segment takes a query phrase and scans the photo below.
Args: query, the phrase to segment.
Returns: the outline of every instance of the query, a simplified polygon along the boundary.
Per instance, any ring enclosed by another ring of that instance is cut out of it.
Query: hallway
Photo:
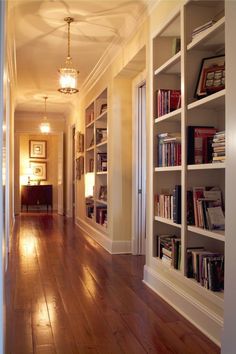
[[[63,354],[112,354],[125,353],[129,354],[154,353],[204,354],[219,353],[219,348],[212,344],[209,340],[142,283],[142,271],[144,263],[143,257],[126,255],[111,255],[91,239],[83,236],[71,221],[54,214],[40,214],[26,213],[17,217],[13,245],[6,284],[7,316],[7,354],[50,354],[54,353]]]

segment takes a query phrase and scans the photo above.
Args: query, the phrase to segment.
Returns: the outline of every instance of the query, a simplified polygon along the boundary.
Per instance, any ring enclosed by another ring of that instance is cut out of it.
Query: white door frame
[[[142,71],[133,81],[132,86],[132,138],[133,136],[132,143],[132,254],[145,254],[146,244],[145,233],[146,225],[145,227],[146,207],[145,208],[146,200],[146,153],[144,154],[142,163],[144,175],[142,181],[140,181],[139,174],[139,167],[138,163],[140,135],[142,130],[142,139],[145,144],[146,140],[146,119],[143,122],[143,126],[139,128],[138,124],[139,120],[140,108],[139,103],[139,95],[140,87],[146,84],[146,71]],[[146,116],[146,99],[145,101],[145,107],[142,107],[144,115]],[[142,206],[142,210],[139,210],[140,203]],[[139,217],[140,212],[142,216],[141,221]],[[140,235],[141,229],[143,229],[142,233]],[[144,146],[144,150],[146,151],[146,147]],[[140,194],[140,189],[142,191]]]
[[[67,207],[66,216],[69,217],[73,217],[73,176],[72,169],[75,168],[75,161],[71,160],[73,159],[73,129],[77,128],[76,127],[75,124],[73,124],[68,126],[67,135],[68,133],[67,146],[67,196]],[[75,196],[76,194],[76,184],[75,182],[74,190]]]

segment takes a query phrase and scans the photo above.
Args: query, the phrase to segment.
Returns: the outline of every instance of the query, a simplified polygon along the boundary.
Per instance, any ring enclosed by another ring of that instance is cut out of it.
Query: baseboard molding
[[[167,280],[162,276],[151,268],[145,265],[144,270],[144,278],[143,282],[161,297],[202,332],[216,344],[219,346],[221,345],[221,338],[223,330],[223,319],[218,316],[212,311],[203,306],[194,298],[190,295],[183,289],[174,285],[168,280]]]
[[[106,235],[105,235],[101,232],[85,221],[84,220],[77,217],[76,220],[76,225],[84,232],[90,237],[98,243],[111,254],[124,254],[131,253],[131,241],[113,241]]]

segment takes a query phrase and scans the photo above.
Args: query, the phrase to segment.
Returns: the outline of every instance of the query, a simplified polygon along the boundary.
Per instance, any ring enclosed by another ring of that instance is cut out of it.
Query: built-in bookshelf
[[[95,225],[106,233],[108,220],[107,217],[108,210],[107,199],[107,185],[108,169],[107,158],[108,150],[107,146],[108,140],[108,120],[107,113],[108,115],[107,102],[107,88],[86,108],[85,113],[85,213],[88,221]]]
[[[224,254],[225,237],[224,226],[225,184],[225,73],[225,32],[224,1],[187,1],[164,26],[157,31],[152,39],[152,55],[153,119],[152,123],[153,151],[152,197],[150,201],[153,205],[152,234],[152,253],[153,261],[156,266],[156,279],[162,279],[159,285],[151,285],[164,296],[163,283],[178,292],[184,283],[186,296],[193,296],[200,307],[207,304],[207,311],[218,316],[223,322]],[[216,310],[215,298],[220,299]],[[197,186],[202,188],[202,193],[198,194]],[[145,276],[151,278],[154,274]]]

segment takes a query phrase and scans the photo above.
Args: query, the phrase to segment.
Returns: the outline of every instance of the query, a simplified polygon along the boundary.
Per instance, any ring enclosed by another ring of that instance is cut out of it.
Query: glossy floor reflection
[[[144,262],[144,258],[139,256],[121,255],[110,255],[91,239],[82,235],[71,221],[59,216],[51,214],[30,214],[23,214],[17,218],[7,278],[6,294],[7,316],[7,331],[6,354],[47,354],[51,353],[68,354],[114,354],[123,353],[132,354],[151,353],[208,354],[221,352],[217,347],[180,315],[142,283],[142,274]]]

